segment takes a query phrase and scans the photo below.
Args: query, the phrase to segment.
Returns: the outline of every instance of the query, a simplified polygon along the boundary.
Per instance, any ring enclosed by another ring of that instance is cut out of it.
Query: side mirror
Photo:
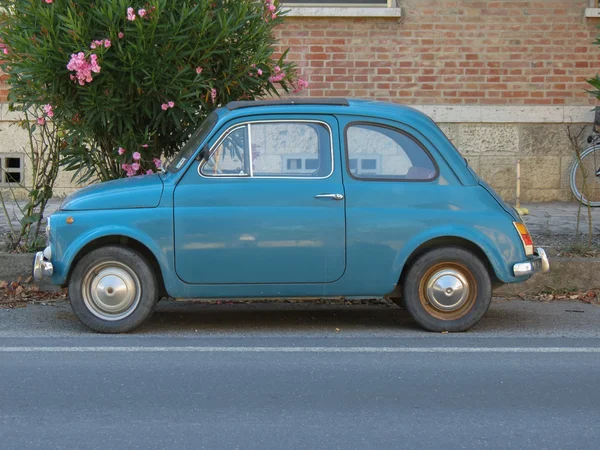
[[[202,162],[208,159],[209,153],[210,148],[209,150],[208,144],[205,144],[198,154],[196,158],[197,161]]]

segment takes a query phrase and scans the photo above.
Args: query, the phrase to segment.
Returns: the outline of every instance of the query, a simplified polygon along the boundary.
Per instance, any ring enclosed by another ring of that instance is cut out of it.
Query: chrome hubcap
[[[84,279],[82,285],[84,302],[89,310],[97,317],[104,320],[114,321],[124,319],[134,312],[140,301],[141,292],[139,278],[127,265],[114,261],[101,263],[91,269]]]
[[[444,269],[433,274],[429,279],[427,283],[427,299],[430,304],[437,309],[443,311],[453,311],[459,309],[467,301],[469,294],[469,285],[467,280],[461,272],[453,269]]]

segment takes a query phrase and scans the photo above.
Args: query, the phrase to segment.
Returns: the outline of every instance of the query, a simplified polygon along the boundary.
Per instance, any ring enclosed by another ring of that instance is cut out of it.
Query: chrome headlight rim
[[[49,242],[51,230],[51,217],[53,216],[49,216],[47,219],[45,231],[46,237]]]

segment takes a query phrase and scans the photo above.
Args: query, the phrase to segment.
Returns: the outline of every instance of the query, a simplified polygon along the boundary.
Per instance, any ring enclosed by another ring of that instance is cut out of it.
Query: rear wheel
[[[74,269],[69,282],[69,294],[73,311],[86,326],[95,331],[103,333],[118,333],[131,331],[140,325],[151,315],[158,300],[158,284],[151,266],[141,254],[131,249],[118,246],[107,246],[92,251],[80,260]]]
[[[483,316],[489,307],[492,295],[491,280],[486,267],[474,253],[458,247],[445,247],[428,251],[412,264],[403,280],[403,297],[407,310],[419,325],[430,331],[465,331],[477,323]]]

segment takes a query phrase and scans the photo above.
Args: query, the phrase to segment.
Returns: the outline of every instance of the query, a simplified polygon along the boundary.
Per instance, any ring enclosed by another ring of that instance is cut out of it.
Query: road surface
[[[257,304],[191,305],[165,304],[139,332],[114,337],[88,333],[73,317],[67,306],[36,306],[0,312],[0,440],[2,449],[56,448],[175,449],[319,449],[598,448],[600,408],[598,377],[600,373],[600,307],[573,302],[541,303],[497,300],[483,322],[470,333],[434,334],[419,331],[404,311],[383,305],[372,306]]]

